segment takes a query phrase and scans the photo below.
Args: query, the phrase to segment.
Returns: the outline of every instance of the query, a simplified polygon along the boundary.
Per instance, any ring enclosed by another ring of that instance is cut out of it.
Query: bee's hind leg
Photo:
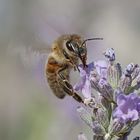
[[[59,85],[60,83],[63,89],[68,95],[73,97],[74,99],[80,103],[84,103],[83,99],[73,90],[73,87],[70,83],[64,76],[62,73],[63,70],[65,70],[65,68],[62,69],[58,71],[59,81]]]

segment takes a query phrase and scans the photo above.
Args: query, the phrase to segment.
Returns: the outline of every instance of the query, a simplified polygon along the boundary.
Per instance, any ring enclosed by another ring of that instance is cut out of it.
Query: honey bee
[[[53,43],[51,47],[51,51],[48,57],[47,64],[46,62],[45,68],[45,72],[48,83],[50,87],[53,92],[58,98],[63,99],[66,95],[67,94],[71,96],[77,101],[81,103],[83,103],[83,101],[81,97],[74,91],[69,79],[70,79],[70,73],[71,69],[78,70],[78,66],[79,62],[80,59],[83,65],[83,69],[84,68],[88,65],[86,65],[87,55],[86,41],[93,40],[100,40],[103,38],[97,38],[87,39],[85,40],[80,36],[76,34],[66,34],[68,35],[63,35],[57,38]]]

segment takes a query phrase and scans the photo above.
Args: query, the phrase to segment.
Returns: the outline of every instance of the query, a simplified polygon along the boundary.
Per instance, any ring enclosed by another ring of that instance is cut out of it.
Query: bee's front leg
[[[84,103],[83,99],[73,90],[73,87],[70,83],[64,76],[62,73],[65,69],[67,69],[66,65],[65,67],[59,70],[58,73],[59,79],[59,83],[62,87],[65,92],[70,96],[71,96],[77,101],[80,103]]]
[[[78,65],[74,64],[75,63],[71,60],[69,59],[68,58],[66,63],[74,69],[74,71],[78,70],[79,71]]]

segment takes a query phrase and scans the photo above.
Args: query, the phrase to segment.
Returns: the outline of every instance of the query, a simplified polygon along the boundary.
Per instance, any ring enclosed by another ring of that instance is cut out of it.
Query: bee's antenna
[[[103,38],[88,38],[90,39],[86,39],[82,42],[81,46],[83,46],[83,43],[84,45],[87,41],[96,40],[103,40]]]

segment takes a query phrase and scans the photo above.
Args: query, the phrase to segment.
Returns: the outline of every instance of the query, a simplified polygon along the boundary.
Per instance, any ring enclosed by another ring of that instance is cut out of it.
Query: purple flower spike
[[[81,91],[85,98],[91,98],[91,87],[90,80],[89,75],[90,77],[90,72],[92,71],[94,67],[94,63],[93,62],[91,63],[87,66],[87,69],[86,67],[84,70],[82,65],[79,66],[80,74],[81,79],[79,83],[78,83],[74,86],[74,90],[79,91]]]
[[[117,118],[125,123],[127,123],[129,121],[135,121],[139,119],[140,115],[140,98],[136,93],[132,93],[128,95],[120,94],[117,98],[117,105],[118,105],[116,109],[114,110],[113,115],[114,118]]]

